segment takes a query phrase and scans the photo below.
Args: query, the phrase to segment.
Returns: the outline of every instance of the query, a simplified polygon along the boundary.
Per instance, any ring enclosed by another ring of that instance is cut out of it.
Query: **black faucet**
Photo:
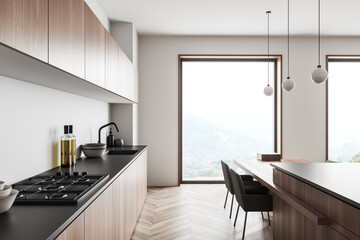
[[[99,128],[98,135],[98,143],[101,143],[101,130],[106,127],[110,125],[114,125],[118,133],[119,131],[119,130],[116,124],[117,123],[111,122],[109,123],[104,125]]]

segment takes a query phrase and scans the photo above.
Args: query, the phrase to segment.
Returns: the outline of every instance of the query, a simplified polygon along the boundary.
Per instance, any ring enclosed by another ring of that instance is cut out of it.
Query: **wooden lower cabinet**
[[[84,233],[85,227],[85,222],[84,213],[83,213],[75,219],[69,226],[69,227],[60,234],[56,239],[57,240],[84,240],[85,238],[85,231]]]
[[[145,201],[147,194],[147,150],[145,150],[141,156],[142,157],[141,160],[142,161],[141,168],[142,168],[141,171],[141,203],[140,212]]]
[[[273,212],[274,216],[273,227],[273,238],[277,240],[318,240],[344,240],[349,239],[328,225],[317,225],[311,221],[280,198],[275,195],[273,199],[274,207]]]
[[[273,237],[277,240],[286,240],[290,239],[299,240],[343,240],[347,239],[356,240],[360,240],[360,210],[317,189],[282,172],[278,170],[274,170],[274,183],[289,193],[308,206],[320,212],[328,218],[328,224],[324,225],[317,224],[308,219],[304,214],[291,206],[279,197],[274,195],[274,208]]]
[[[130,239],[135,227],[145,199],[147,191],[147,150],[146,150],[119,176],[120,177],[113,182],[113,227],[114,239],[126,240]]]
[[[113,239],[113,231],[112,218],[113,210],[112,206],[113,194],[113,185],[111,185],[88,207],[85,211],[85,240],[109,239]]]
[[[145,150],[108,188],[97,197],[77,219],[73,222],[58,236],[57,240],[79,240],[84,239],[89,240],[93,239],[110,240],[127,240],[131,238],[147,194],[147,150]]]

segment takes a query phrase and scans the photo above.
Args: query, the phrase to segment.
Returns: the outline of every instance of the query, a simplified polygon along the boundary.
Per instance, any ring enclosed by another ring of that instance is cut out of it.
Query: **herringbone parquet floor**
[[[149,188],[146,200],[135,229],[132,236],[132,240],[159,240],[182,239],[207,240],[226,240],[241,239],[245,214],[240,207],[236,228],[233,227],[237,205],[235,198],[233,208],[232,219],[229,219],[229,215],[231,200],[229,195],[226,210],[223,207],[226,191],[224,184],[214,184],[208,185],[202,184],[194,185],[186,184],[179,187]],[[263,221],[260,213],[254,212],[250,212],[248,216],[245,239],[250,240],[272,240],[272,227],[268,225],[265,213],[265,221]]]

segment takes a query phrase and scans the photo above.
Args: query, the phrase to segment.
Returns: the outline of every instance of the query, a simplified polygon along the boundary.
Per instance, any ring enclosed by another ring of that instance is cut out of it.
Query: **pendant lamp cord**
[[[318,65],[320,65],[320,13],[321,15],[320,10],[320,0],[318,0]]]
[[[268,42],[268,87],[269,85],[269,45],[270,47],[269,42],[269,20],[270,22],[269,17],[271,12],[269,11],[267,11],[268,19],[268,40],[267,38]]]
[[[288,69],[288,79],[289,77],[289,71],[290,59],[289,55],[290,57],[289,42],[289,8],[290,10],[289,5],[289,0],[288,1],[288,16],[286,17],[288,17],[287,21],[288,19],[287,33],[288,37],[287,42],[288,47],[287,45],[288,51],[288,67],[287,65]]]

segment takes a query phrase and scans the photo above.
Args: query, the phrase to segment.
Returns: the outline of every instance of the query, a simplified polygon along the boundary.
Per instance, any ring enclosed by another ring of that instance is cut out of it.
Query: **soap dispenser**
[[[113,147],[114,145],[114,137],[112,133],[112,128],[110,128],[109,135],[107,137],[107,147]]]

